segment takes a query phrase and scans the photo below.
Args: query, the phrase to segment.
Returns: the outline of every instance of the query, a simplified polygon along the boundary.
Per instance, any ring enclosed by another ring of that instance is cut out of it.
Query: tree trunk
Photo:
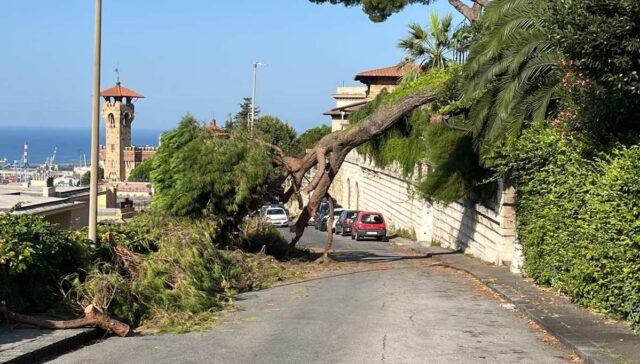
[[[283,170],[282,183],[288,178],[292,179],[292,190],[310,194],[308,203],[303,209],[293,229],[295,235],[290,244],[291,248],[295,247],[302,236],[310,218],[315,214],[323,198],[327,194],[330,186],[346,157],[350,151],[384,133],[411,111],[434,100],[430,91],[426,89],[407,93],[391,104],[381,105],[370,115],[351,128],[338,132],[332,133],[322,138],[314,149],[310,151],[301,159],[286,157],[281,153],[279,157],[274,159],[274,163],[281,166]],[[319,167],[305,188],[301,189],[307,173],[315,166]]]
[[[473,0],[474,4],[471,8],[460,0],[448,0],[450,4],[468,20],[472,22],[478,21],[482,13],[483,7],[489,2],[486,0]]]
[[[333,233],[334,211],[334,206],[333,197],[327,193],[328,199],[329,214],[327,218],[327,244],[323,254],[323,258],[328,259],[328,254],[332,247],[333,241]]]
[[[127,335],[130,329],[128,325],[113,319],[98,310],[92,305],[87,306],[84,311],[86,317],[72,320],[50,320],[38,318],[31,316],[19,314],[12,311],[7,308],[5,302],[0,303],[0,317],[6,320],[20,323],[29,324],[38,327],[48,329],[73,329],[85,327],[96,326],[101,328],[106,331],[115,333],[117,335],[123,337]]]

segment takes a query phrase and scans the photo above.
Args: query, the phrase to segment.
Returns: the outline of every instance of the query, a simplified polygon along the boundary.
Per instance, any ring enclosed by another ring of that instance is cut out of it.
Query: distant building
[[[337,91],[332,96],[336,102],[336,107],[324,113],[324,115],[330,116],[332,121],[332,131],[341,130],[348,124],[348,117],[352,112],[356,111],[364,105],[367,101],[366,93],[367,88],[363,86],[343,86],[341,87],[337,87]]]
[[[102,113],[106,126],[106,145],[100,147],[100,159],[103,163],[105,179],[116,182],[126,181],[132,170],[137,166],[155,155],[157,148],[148,146],[142,147],[132,145],[131,138],[131,126],[135,116],[134,100],[145,97],[140,94],[122,86],[118,81],[114,87],[101,91],[100,95],[105,101],[102,106]]]
[[[418,68],[418,65],[408,65],[403,67],[393,66],[361,72],[355,76],[355,80],[361,82],[367,86],[357,86],[337,87],[337,92],[331,96],[336,100],[336,107],[324,113],[324,115],[330,116],[332,120],[332,131],[336,131],[344,129],[348,124],[348,118],[350,114],[360,109],[368,102],[376,98],[385,89],[389,92],[393,91],[399,84],[405,74]]]
[[[11,184],[7,185],[0,185],[0,214],[6,213],[12,209],[14,214],[25,214],[41,216],[50,222],[56,224],[62,229],[68,229],[75,230],[87,226],[88,222],[89,198],[89,187],[45,187],[25,186],[17,184]],[[99,199],[104,199],[105,191],[99,192]]]

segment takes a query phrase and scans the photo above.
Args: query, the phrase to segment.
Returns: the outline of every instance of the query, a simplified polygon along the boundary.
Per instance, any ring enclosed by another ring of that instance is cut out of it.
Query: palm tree
[[[464,23],[455,30],[451,39],[451,46],[453,53],[453,58],[456,62],[461,64],[465,62],[469,49],[474,39],[473,34],[472,26],[468,23]]]
[[[483,31],[471,47],[468,61],[465,66],[465,78],[468,86],[466,92],[467,97],[474,100],[469,115],[472,124],[476,148],[482,157],[487,157],[515,140],[526,123],[533,120],[540,120],[546,117],[553,94],[559,89],[561,75],[558,66],[563,58],[550,36],[545,20],[549,15],[546,2],[538,0],[494,0],[487,6],[482,21]]]
[[[450,13],[440,20],[438,13],[432,12],[430,18],[430,23],[428,31],[420,25],[416,23],[412,23],[408,24],[409,34],[406,38],[399,41],[398,47],[404,50],[406,55],[400,63],[400,67],[412,64],[418,63],[422,71],[435,68],[441,69],[446,68],[449,61],[448,55],[451,51],[451,31],[452,15]]]

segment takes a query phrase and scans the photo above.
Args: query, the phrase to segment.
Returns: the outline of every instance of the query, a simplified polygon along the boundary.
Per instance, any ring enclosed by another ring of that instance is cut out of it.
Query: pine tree
[[[250,97],[244,97],[242,102],[240,105],[240,111],[233,116],[233,120],[231,124],[231,128],[240,128],[246,130],[251,112],[251,107],[252,101]],[[260,113],[260,108],[256,106],[254,113],[254,119],[257,119]]]

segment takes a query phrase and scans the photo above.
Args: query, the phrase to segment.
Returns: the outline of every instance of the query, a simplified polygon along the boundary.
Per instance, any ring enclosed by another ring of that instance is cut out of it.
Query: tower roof
[[[144,98],[144,96],[134,91],[124,87],[118,82],[115,86],[101,91],[99,96],[106,97],[119,97],[140,98]]]

